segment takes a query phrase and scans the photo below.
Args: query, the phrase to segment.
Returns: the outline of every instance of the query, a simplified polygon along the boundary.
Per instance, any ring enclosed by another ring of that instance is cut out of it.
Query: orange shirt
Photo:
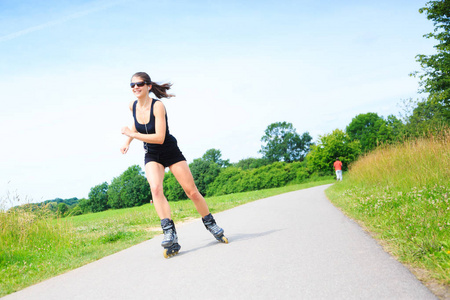
[[[334,167],[336,171],[338,170],[342,170],[342,162],[338,161],[335,161],[334,163]]]

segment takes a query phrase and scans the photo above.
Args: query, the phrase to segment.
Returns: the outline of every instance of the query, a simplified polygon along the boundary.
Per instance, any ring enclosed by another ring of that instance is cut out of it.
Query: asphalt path
[[[3,300],[23,299],[30,300],[93,299],[97,300],[126,299],[422,299],[437,299],[410,271],[388,254],[365,232],[353,221],[346,217],[328,201],[324,193],[328,185],[288,193],[252,202],[215,215],[218,225],[224,228],[230,244],[218,243],[204,227],[200,219],[176,226],[182,251],[177,256],[164,260],[161,245],[162,235],[110,256],[7,296]]]

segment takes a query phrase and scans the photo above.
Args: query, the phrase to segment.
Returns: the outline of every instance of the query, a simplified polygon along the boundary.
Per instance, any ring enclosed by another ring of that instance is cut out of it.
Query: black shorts
[[[149,162],[156,162],[164,166],[165,167],[169,167],[174,164],[181,161],[186,161],[186,160],[182,153],[176,144],[167,149],[158,151],[153,151],[155,150],[149,149],[148,151],[145,155],[145,165]]]

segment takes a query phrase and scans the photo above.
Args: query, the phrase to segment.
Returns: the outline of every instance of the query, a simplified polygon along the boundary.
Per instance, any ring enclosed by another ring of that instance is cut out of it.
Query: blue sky
[[[3,141],[0,150],[0,198],[9,203],[15,194],[23,201],[36,202],[54,198],[87,197],[90,188],[105,181],[109,182],[133,164],[143,165],[142,143],[134,141],[128,154],[122,155],[119,150],[125,139],[120,133],[120,128],[133,122],[127,106],[133,97],[128,84],[133,73],[144,70],[157,82],[172,81],[175,98],[165,101],[171,133],[177,138],[181,149],[190,163],[211,148],[221,149],[223,158],[235,162],[248,157],[260,157],[261,139],[268,124],[281,121],[291,122],[299,134],[308,131],[315,139],[337,128],[343,129],[359,113],[375,112],[385,117],[390,114],[398,115],[402,99],[417,98],[418,80],[407,75],[420,68],[414,57],[418,54],[432,54],[435,41],[424,39],[422,35],[432,31],[434,25],[417,11],[426,1],[406,0],[388,1],[167,1],[23,1],[0,0],[0,133]]]

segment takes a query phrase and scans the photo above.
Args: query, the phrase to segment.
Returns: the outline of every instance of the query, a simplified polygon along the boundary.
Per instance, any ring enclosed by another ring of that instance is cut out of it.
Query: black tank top
[[[133,103],[133,115],[135,123],[135,127],[138,132],[144,134],[152,134],[156,133],[155,126],[155,117],[153,111],[154,104],[159,100],[153,98],[150,110],[150,118],[149,123],[145,124],[140,124],[137,120],[136,116],[136,112],[137,100]],[[177,141],[176,141],[175,137],[170,134],[169,131],[167,112],[165,114],[166,126],[166,130],[165,139],[163,144],[156,144],[148,143],[144,142],[144,148],[147,148],[149,152],[157,152],[166,150],[174,144],[176,145]]]

